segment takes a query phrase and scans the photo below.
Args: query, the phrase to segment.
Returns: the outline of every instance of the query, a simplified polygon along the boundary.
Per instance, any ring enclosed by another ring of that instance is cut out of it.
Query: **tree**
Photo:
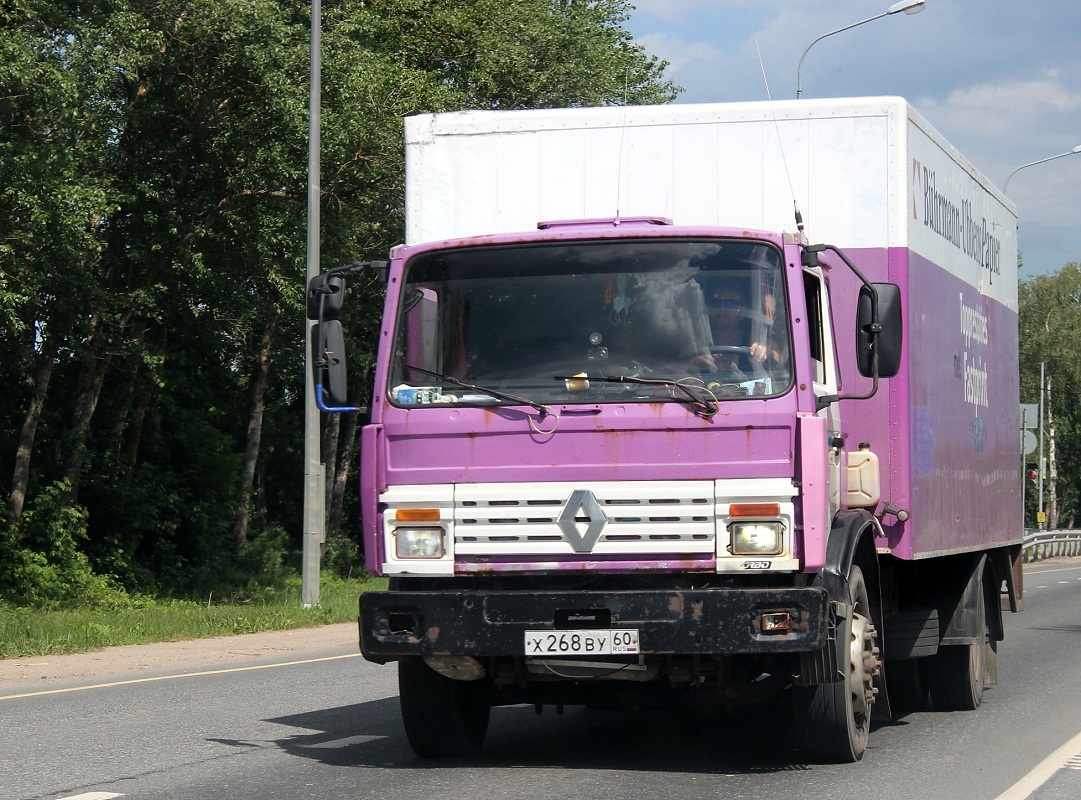
[[[18,431],[16,442],[3,441],[6,453],[14,453],[12,479],[7,492],[9,522],[21,517],[29,488],[33,448],[55,368],[80,356],[91,337],[88,307],[93,307],[96,288],[93,277],[100,264],[102,224],[116,204],[104,144],[117,125],[117,110],[110,87],[113,62],[92,46],[79,46],[97,38],[90,23],[45,2],[8,4],[0,14],[3,33],[0,58],[0,244],[0,285],[4,288],[2,325],[3,361],[17,370],[6,385],[20,387],[16,396],[21,405],[7,404],[2,411],[3,429]]]
[[[1072,528],[1081,505],[1081,409],[1074,399],[1081,385],[1081,266],[1070,262],[1057,273],[1038,276],[1019,282],[1019,326],[1022,402],[1039,403],[1042,392],[1045,406],[1045,439],[1048,443],[1048,528],[1058,527],[1065,521]],[[1041,364],[1045,380],[1041,386]]]

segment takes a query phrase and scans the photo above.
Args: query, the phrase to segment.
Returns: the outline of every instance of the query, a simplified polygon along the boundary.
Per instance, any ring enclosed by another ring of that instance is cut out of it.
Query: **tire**
[[[985,598],[981,596],[977,605],[976,629],[981,632],[978,643],[963,645],[949,645],[940,647],[937,654],[928,660],[928,683],[934,707],[939,710],[952,711],[971,711],[980,707],[983,697],[988,654],[991,646],[986,609]]]
[[[800,689],[797,698],[798,725],[803,751],[818,760],[831,763],[850,763],[860,760],[865,752],[870,728],[871,709],[876,691],[872,685],[880,670],[876,631],[871,621],[868,591],[860,568],[854,565],[849,573],[848,587],[850,614],[838,624],[836,644],[838,663],[846,675],[843,680]]]
[[[482,746],[488,729],[491,705],[487,695],[489,680],[461,681],[445,677],[435,672],[419,659],[407,659],[399,662],[398,672],[401,713],[408,741],[414,752],[422,758],[442,758],[477,756]]]

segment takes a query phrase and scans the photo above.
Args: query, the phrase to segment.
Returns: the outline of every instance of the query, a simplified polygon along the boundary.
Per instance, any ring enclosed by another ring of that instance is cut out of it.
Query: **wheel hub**
[[[876,629],[869,619],[858,613],[854,613],[852,621],[849,654],[849,691],[852,698],[854,713],[867,714],[874,702],[879,689],[873,683],[881,671],[880,651],[876,643]]]

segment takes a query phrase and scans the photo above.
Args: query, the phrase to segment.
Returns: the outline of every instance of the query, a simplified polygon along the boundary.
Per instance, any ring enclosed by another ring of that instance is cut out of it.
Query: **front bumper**
[[[642,654],[756,654],[810,652],[822,649],[827,642],[828,604],[826,590],[816,587],[771,589],[721,588],[690,590],[582,591],[387,591],[363,593],[360,600],[360,646],[366,659],[380,663],[410,656],[439,655],[464,655],[484,657],[523,655],[526,630],[638,629]],[[764,632],[761,625],[763,614],[788,614],[791,622],[788,631]]]

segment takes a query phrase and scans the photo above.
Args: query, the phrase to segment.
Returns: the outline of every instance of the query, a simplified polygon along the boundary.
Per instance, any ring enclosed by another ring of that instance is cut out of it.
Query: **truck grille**
[[[716,507],[713,482],[658,482],[650,483],[616,483],[581,486],[569,484],[457,485],[454,508],[455,551],[456,555],[549,556],[584,554],[710,554],[714,553]]]

